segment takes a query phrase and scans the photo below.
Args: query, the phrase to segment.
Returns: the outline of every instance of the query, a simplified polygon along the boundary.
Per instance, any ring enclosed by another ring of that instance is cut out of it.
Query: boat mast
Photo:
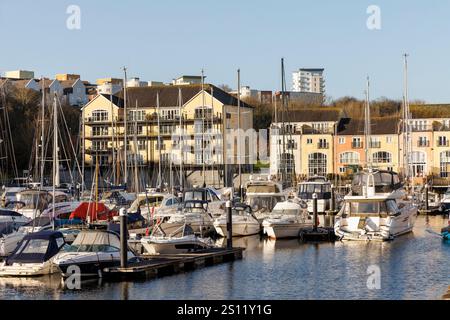
[[[115,153],[114,146],[115,142],[114,135],[114,125],[113,100],[113,96],[111,91],[110,100],[111,122],[111,138],[112,162],[112,183],[116,184],[116,168],[115,161],[116,163],[115,157]]]
[[[182,126],[182,95],[181,88],[179,88],[179,94],[178,98],[179,108],[179,129],[180,137],[179,135],[180,151],[180,177],[179,179],[181,192],[183,189],[183,158],[184,160],[183,153],[183,145]]]
[[[157,120],[158,134],[157,138],[158,154],[159,158],[158,163],[158,180],[157,187],[163,188],[162,187],[162,171],[161,158],[162,160],[161,153],[162,147],[161,143],[160,128],[160,109],[159,92],[157,92],[157,97],[156,95],[157,103]]]
[[[40,137],[41,143],[41,156],[40,185],[42,189],[44,182],[44,175],[45,161],[44,156],[45,158],[44,147],[44,133],[45,127],[44,123],[45,115],[45,80],[42,76],[41,78],[42,84],[42,91],[41,116],[41,139]]]
[[[404,142],[404,148],[403,146],[404,155],[403,153],[404,158],[405,178],[408,184],[411,175],[409,162],[410,142],[410,135],[409,112],[408,88],[408,64],[407,60],[408,54],[405,53],[403,56],[404,58],[404,92],[403,99],[404,97],[403,106],[403,128],[404,136],[403,134]]]
[[[372,167],[372,163],[370,158],[370,154],[371,132],[370,111],[370,95],[369,97],[370,91],[369,92],[370,85],[370,81],[368,76],[367,79],[367,85],[365,93],[365,125],[364,129],[365,137],[365,151],[366,163],[369,169],[373,168]]]
[[[55,194],[56,188],[60,183],[59,171],[58,144],[58,130],[57,107],[57,97],[56,92],[54,97],[53,114],[53,129],[54,133],[53,142],[53,184],[52,188],[53,193],[52,202],[52,225],[53,231],[55,228]]]
[[[237,92],[238,103],[237,110],[237,127],[238,131],[237,138],[237,145],[238,151],[237,149],[238,166],[239,186],[240,198],[242,202],[243,198],[242,182],[241,161],[241,157],[240,132],[240,104],[241,106],[240,97],[240,69],[238,69],[237,72],[237,87],[238,85]]]
[[[138,155],[139,149],[138,151],[137,131],[138,127],[137,122],[138,106],[138,102],[136,98],[135,110],[134,121],[134,150],[135,148],[134,157],[134,171],[135,189],[136,197],[138,196],[139,190],[138,168]]]
[[[286,153],[285,132],[286,131],[285,124],[285,92],[284,71],[284,58],[282,58],[281,61],[281,83],[282,81],[281,96],[282,100],[281,101],[281,107],[282,111],[281,116],[282,124],[281,128],[282,132],[282,153],[281,157],[282,163],[282,183],[284,183],[287,177],[287,164]]]
[[[202,100],[202,169],[203,183],[203,187],[206,187],[206,170],[205,165],[206,167],[205,158],[205,139],[204,141],[205,135],[205,105],[204,84],[204,71],[202,68],[201,73],[201,80]]]
[[[128,170],[127,151],[128,146],[127,133],[127,68],[123,66],[124,76],[124,127],[124,182],[125,188],[127,185],[128,177],[127,168]]]

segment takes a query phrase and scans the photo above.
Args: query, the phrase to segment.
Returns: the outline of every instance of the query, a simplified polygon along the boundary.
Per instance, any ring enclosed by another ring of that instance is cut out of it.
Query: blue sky
[[[426,1],[398,0],[356,0],[338,1],[328,0],[302,1],[229,0],[225,1],[203,0],[180,1],[173,0],[155,1],[69,0],[50,1],[0,0],[0,27],[2,31],[2,49],[0,53],[0,71],[19,69],[35,70],[36,76],[53,76],[57,73],[77,73],[87,80],[110,76],[122,77],[121,68],[126,64],[130,77],[137,76],[143,80],[168,81],[182,74],[199,74],[204,67],[208,82],[236,87],[236,69],[241,68],[242,84],[258,89],[280,90],[280,58],[285,57],[287,81],[290,87],[292,70],[302,67],[324,67],[326,72],[326,92],[334,98],[350,95],[362,98],[367,74],[371,77],[371,98],[383,97],[402,98],[402,53],[409,53],[410,99],[422,99],[432,103],[450,102],[450,2],[442,0]],[[381,10],[381,30],[369,30],[366,26],[367,15],[366,10],[369,5],[378,5]],[[81,30],[66,29],[67,7],[73,4],[81,8]]]

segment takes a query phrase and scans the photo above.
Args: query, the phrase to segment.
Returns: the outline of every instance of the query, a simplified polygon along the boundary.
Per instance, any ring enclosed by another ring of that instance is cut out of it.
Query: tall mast
[[[134,150],[135,148],[134,157],[134,170],[135,190],[136,196],[138,195],[139,191],[138,167],[138,155],[139,149],[138,151],[137,131],[138,127],[137,123],[138,105],[138,101],[136,100],[135,110],[134,121]]]
[[[368,76],[367,79],[367,85],[365,93],[365,129],[365,151],[366,163],[370,169],[371,165],[372,167],[372,163],[370,158],[370,154],[371,132],[370,111],[370,90],[369,92],[370,85],[370,81]]]
[[[44,178],[45,158],[44,160],[45,155],[44,151],[45,147],[44,142],[44,133],[45,127],[44,123],[45,115],[45,80],[42,76],[41,78],[42,86],[42,91],[41,116],[41,136],[40,140],[41,148],[41,160],[40,181],[40,185],[42,189],[44,182]],[[84,164],[84,160],[83,158],[83,162]]]
[[[406,181],[409,182],[410,175],[409,158],[409,148],[410,148],[409,144],[410,140],[409,125],[409,113],[408,90],[408,64],[407,60],[408,54],[405,53],[403,56],[404,58],[404,92],[403,99],[404,97],[403,106],[403,141],[404,139],[403,154],[404,159],[405,177]]]
[[[209,140],[212,145],[213,143],[212,139],[214,138],[213,132],[214,122],[214,91],[212,85],[211,88],[211,127],[209,133]],[[212,186],[216,185],[215,184],[214,171],[214,155],[212,151],[211,150],[211,168]],[[212,146],[211,149],[212,150]]]
[[[159,159],[158,162],[158,182],[160,189],[162,186],[162,173],[161,158],[162,160],[161,154],[162,146],[161,142],[160,129],[160,109],[159,92],[157,92],[157,98],[156,96],[157,102],[157,124],[158,132],[157,141]]]
[[[179,177],[181,192],[183,189],[183,145],[182,126],[182,95],[181,88],[179,88],[179,94],[178,98],[179,108],[179,132],[180,134],[179,138],[180,148],[180,177]]]
[[[52,190],[53,188],[52,207],[52,225],[53,231],[55,228],[55,221],[54,223],[55,215],[55,194],[56,188],[60,183],[59,170],[58,147],[58,130],[57,107],[57,100],[56,102],[57,97],[55,92],[53,110],[53,129],[54,133],[53,142],[53,183]]]
[[[281,116],[282,124],[281,128],[282,132],[282,153],[281,157],[282,165],[282,182],[284,182],[287,177],[287,166],[285,136],[285,85],[284,78],[285,80],[284,71],[284,58],[282,58],[281,61],[281,83],[282,81],[281,90],[281,107],[282,111]]]
[[[206,170],[205,165],[206,167],[205,158],[205,139],[204,141],[205,135],[205,105],[204,84],[204,71],[202,68],[201,73],[201,80],[202,100],[202,167],[203,183],[203,187],[206,187]]]
[[[124,125],[124,185],[127,186],[128,176],[127,169],[128,171],[127,150],[128,145],[127,134],[127,68],[125,67],[123,68],[124,74]]]
[[[114,146],[115,142],[114,135],[115,134],[114,129],[114,123],[113,102],[113,98],[112,91],[110,97],[111,125],[111,140],[112,160],[112,183],[115,184],[116,182],[116,170],[115,161],[116,163],[115,156],[115,151]]]
[[[237,119],[238,132],[237,139],[237,145],[238,151],[237,149],[238,166],[239,186],[240,196],[241,202],[243,198],[242,181],[241,162],[241,158],[240,129],[240,104],[241,106],[240,99],[240,69],[238,69],[237,72],[237,82],[238,90],[237,88],[238,93],[237,95],[238,99],[237,104],[238,102]]]

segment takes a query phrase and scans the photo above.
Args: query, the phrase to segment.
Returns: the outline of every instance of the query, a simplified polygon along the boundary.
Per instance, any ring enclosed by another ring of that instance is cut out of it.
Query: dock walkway
[[[115,278],[152,277],[164,276],[194,270],[198,268],[210,266],[226,262],[242,259],[244,248],[234,248],[230,249],[220,248],[213,248],[190,253],[175,254],[143,255],[139,257],[141,261],[134,263],[130,263],[126,268],[116,267],[108,268],[104,269],[103,274],[105,278]]]

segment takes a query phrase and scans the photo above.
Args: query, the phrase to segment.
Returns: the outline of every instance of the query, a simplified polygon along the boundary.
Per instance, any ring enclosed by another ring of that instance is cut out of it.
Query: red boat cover
[[[113,216],[118,215],[116,211],[109,210],[103,203],[87,202],[82,202],[71,214],[69,219],[77,219],[86,220],[89,214],[90,221],[101,220],[110,220]]]

